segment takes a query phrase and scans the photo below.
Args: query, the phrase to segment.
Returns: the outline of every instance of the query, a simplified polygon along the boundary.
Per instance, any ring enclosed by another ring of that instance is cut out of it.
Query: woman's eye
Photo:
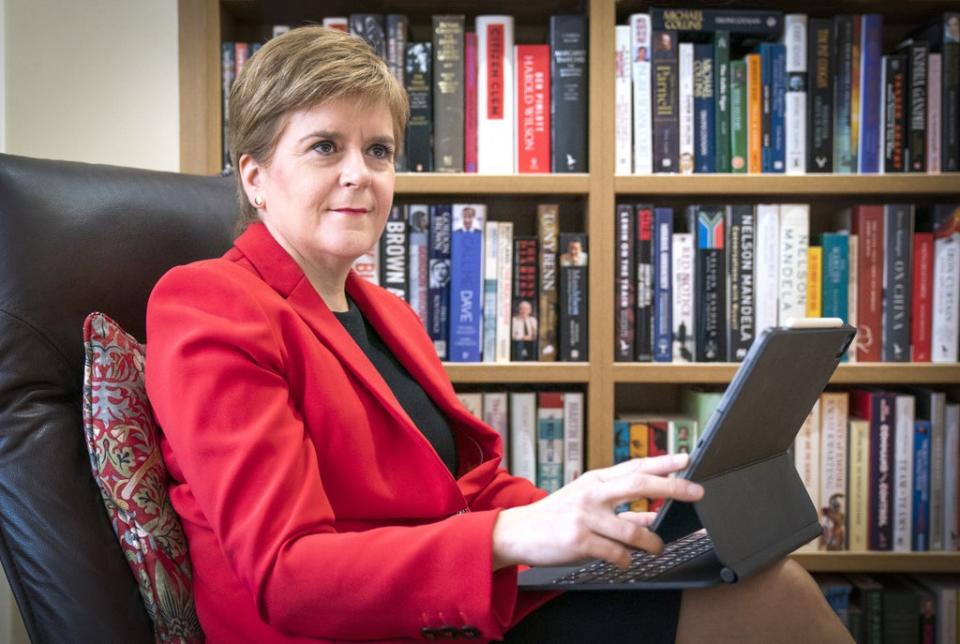
[[[386,160],[391,158],[393,151],[390,147],[385,145],[377,144],[371,147],[371,153],[376,159]]]
[[[313,149],[322,154],[330,154],[336,151],[335,145],[330,141],[320,141],[313,146]]]

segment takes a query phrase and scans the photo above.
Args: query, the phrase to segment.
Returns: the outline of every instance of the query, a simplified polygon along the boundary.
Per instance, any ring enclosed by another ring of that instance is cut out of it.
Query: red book
[[[914,235],[913,260],[913,266],[911,338],[911,361],[916,362],[931,362],[931,350],[933,267],[933,234],[929,232],[919,232]]]
[[[880,205],[861,205],[853,208],[852,233],[859,235],[857,313],[857,362],[881,362],[882,318],[883,254],[884,244],[884,207]]]
[[[550,99],[551,93],[550,70],[550,50],[548,45],[516,45],[517,109],[516,113],[517,125],[517,168],[519,173],[537,173],[550,172],[551,164],[551,116]]]
[[[465,136],[464,149],[464,165],[466,173],[477,173],[477,116],[478,112],[477,97],[477,36],[475,32],[465,32],[464,69],[465,86],[464,91],[465,106],[464,113],[464,132]]]

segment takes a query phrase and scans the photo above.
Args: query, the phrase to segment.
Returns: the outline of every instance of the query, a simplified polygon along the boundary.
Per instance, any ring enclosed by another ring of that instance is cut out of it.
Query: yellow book
[[[748,173],[762,173],[762,86],[761,59],[759,54],[749,54],[744,57],[747,67],[747,100],[748,128],[747,135],[748,157]]]
[[[649,451],[649,427],[647,423],[635,422],[630,422],[630,458],[647,458]],[[636,512],[646,512],[649,507],[649,503],[647,499],[636,499],[630,503],[630,510]]]
[[[808,246],[807,271],[807,290],[806,317],[821,317],[822,313],[822,247],[816,246]]]
[[[869,466],[869,439],[870,427],[868,421],[852,417],[849,422],[849,482],[848,480],[849,492],[847,508],[848,518],[848,550],[853,551],[868,551]]]

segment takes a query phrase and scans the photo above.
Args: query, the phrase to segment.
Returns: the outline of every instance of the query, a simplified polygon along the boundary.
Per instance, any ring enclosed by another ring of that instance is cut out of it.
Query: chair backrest
[[[0,557],[30,636],[33,642],[151,642],[154,636],[135,583],[109,523],[90,469],[81,422],[83,358],[82,322],[90,311],[104,311],[143,342],[146,300],[155,281],[171,266],[222,254],[230,246],[237,210],[232,179],[196,176],[0,155]]]

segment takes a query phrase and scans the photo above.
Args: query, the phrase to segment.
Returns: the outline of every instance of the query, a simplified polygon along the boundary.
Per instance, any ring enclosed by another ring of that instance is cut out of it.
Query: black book
[[[407,293],[409,269],[408,252],[409,246],[408,241],[409,235],[406,206],[393,206],[380,239],[380,285],[384,288],[406,301],[408,297]]]
[[[882,360],[886,362],[910,362],[911,327],[910,320],[912,302],[911,295],[912,273],[912,251],[914,232],[914,207],[908,204],[884,205],[883,303],[882,308]]]
[[[450,295],[452,204],[430,205],[430,219],[428,265],[428,330],[440,360],[446,360],[448,356],[449,300]]]
[[[783,13],[779,11],[719,9],[711,10],[680,8],[663,8],[653,7],[650,11],[652,30],[665,30],[707,32],[725,30],[735,34],[749,34],[770,38],[780,38],[783,30]]]
[[[410,105],[410,116],[407,124],[405,148],[407,169],[413,172],[433,172],[433,156],[432,133],[433,124],[432,77],[432,44],[427,42],[407,44],[405,56],[405,83]]]
[[[589,360],[588,347],[588,249],[586,233],[560,233],[560,270],[560,322],[559,327],[560,361],[585,361]]]
[[[634,360],[635,353],[636,277],[635,228],[633,208],[628,204],[618,204],[616,211],[617,250],[615,293],[615,362],[629,362]]]
[[[695,308],[696,313],[695,330],[696,361],[701,362],[713,362],[726,360],[726,318],[725,295],[726,287],[724,249],[724,229],[726,209],[722,206],[689,206],[687,210],[689,229],[695,231]]]
[[[538,361],[538,307],[539,303],[538,238],[534,236],[514,236],[512,312],[511,329],[511,361]]]
[[[637,306],[636,319],[636,342],[635,355],[637,361],[648,362],[653,360],[654,334],[653,330],[654,312],[653,224],[653,205],[637,205],[635,209],[636,223],[636,273],[637,287],[636,302]]]
[[[673,31],[653,31],[652,36],[653,55],[652,59],[653,115],[654,162],[653,166],[654,172],[665,173],[679,173],[679,139],[678,52],[677,33]]]
[[[727,351],[726,359],[731,362],[743,361],[756,335],[755,322],[755,286],[754,265],[756,225],[754,207],[750,205],[735,205],[730,207],[728,215],[727,245],[727,265],[729,288],[729,305]]]
[[[434,93],[434,158],[435,170],[439,172],[463,172],[464,168],[464,15],[459,15],[433,15]]]
[[[907,60],[906,135],[906,172],[926,172],[926,123],[928,115],[928,67],[929,45],[925,41],[910,41],[904,45]]]
[[[808,30],[808,77],[807,104],[808,108],[807,123],[807,173],[833,173],[833,131],[834,121],[833,110],[834,78],[833,49],[833,23],[832,19],[810,18]]]
[[[883,116],[884,138],[883,153],[885,173],[906,172],[906,140],[907,56],[902,54],[883,56],[883,98],[884,112]]]
[[[937,17],[930,25],[918,31],[914,36],[916,40],[929,42],[930,51],[942,53],[941,72],[941,171],[952,172],[960,171],[960,35],[956,32],[960,24],[960,12],[946,12]]]
[[[378,55],[385,60],[387,60],[387,48],[384,19],[383,14],[351,14],[349,17],[349,32],[360,37],[367,42]]]
[[[552,147],[552,171],[557,173],[588,172],[587,158],[588,54],[588,32],[586,15],[558,15],[550,17],[551,83]]]
[[[388,14],[386,18],[386,40],[387,62],[391,73],[401,84],[405,86],[405,73],[404,66],[408,27],[408,17],[400,14]],[[395,164],[396,171],[402,172],[407,170],[405,150],[398,150],[396,155]]]

